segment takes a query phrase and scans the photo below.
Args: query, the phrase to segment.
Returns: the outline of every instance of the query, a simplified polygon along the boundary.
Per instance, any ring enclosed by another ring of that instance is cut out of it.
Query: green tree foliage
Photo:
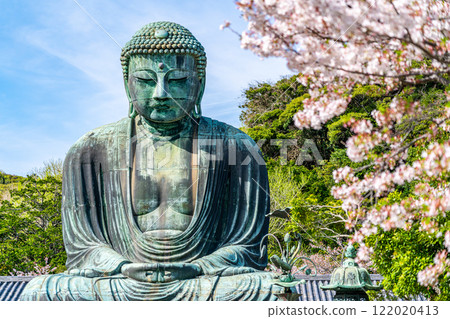
[[[5,185],[15,183],[17,183],[23,180],[24,178],[20,176],[7,174],[1,171],[0,172],[0,185]]]
[[[10,192],[11,190],[16,188],[20,182],[24,180],[24,178],[20,176],[7,174],[1,171],[0,172],[0,204],[1,206],[1,201],[10,198]]]
[[[32,170],[31,175],[33,175],[39,178],[54,177],[59,180],[62,180],[63,168],[63,161],[60,159],[51,159],[51,160],[44,162],[44,166],[39,168],[36,168]]]
[[[48,264],[52,268],[56,267],[56,272],[64,271],[66,255],[63,244],[61,224],[61,187],[62,183],[60,175],[53,176],[49,174],[41,179],[35,175],[28,177],[22,181],[16,189],[11,191],[11,199],[3,201],[0,207],[0,275],[9,275],[17,271],[26,272],[34,272],[35,266],[44,267]]]
[[[293,121],[293,116],[298,110],[302,108],[302,101],[307,97],[306,88],[297,82],[295,77],[282,79],[273,85],[266,83],[259,83],[252,86],[244,92],[245,103],[239,107],[242,109],[240,119],[244,125],[244,131],[248,134],[256,141],[264,140],[267,142],[260,144],[263,152],[268,158],[277,158],[280,151],[280,145],[275,142],[271,144],[269,141],[293,139],[297,141],[296,145],[290,145],[287,161],[297,160],[301,154],[302,147],[307,140],[313,140],[315,146],[317,146],[320,154],[325,157],[329,156],[330,149],[327,145],[327,140],[326,131],[305,130],[301,131],[296,128]],[[310,166],[311,161],[303,163]]]
[[[380,230],[378,234],[371,236],[366,244],[375,248],[374,253],[371,258],[378,272],[384,276],[383,286],[386,290],[390,290],[395,295],[407,299],[413,296],[420,294],[432,300],[450,300],[450,294],[448,282],[443,281],[437,286],[439,293],[433,289],[419,285],[417,278],[418,272],[422,270],[428,265],[433,263],[433,258],[437,251],[442,250],[442,240],[438,240],[435,236],[425,234],[424,232],[419,231],[417,225],[408,231],[398,229],[386,232]]]
[[[245,126],[243,130],[259,143],[268,166],[272,201],[271,210],[292,207],[291,220],[287,223],[275,218],[271,219],[270,232],[280,235],[285,232],[300,232],[305,240],[317,247],[323,247],[325,252],[327,246],[342,248],[343,242],[349,235],[344,226],[344,212],[339,208],[340,203],[331,196],[330,190],[333,185],[332,171],[350,162],[345,153],[345,146],[343,142],[350,132],[344,125],[345,118],[338,119],[320,130],[299,130],[294,126],[293,116],[302,106],[303,99],[307,97],[306,88],[298,83],[295,76],[281,80],[273,84],[259,83],[246,90],[244,94],[246,101],[242,106],[241,120]],[[344,117],[370,117],[370,112],[376,107],[371,95],[376,96],[381,94],[376,87],[366,87],[355,92],[353,101]],[[281,140],[290,140],[286,159],[281,157]],[[317,150],[319,157],[312,151]]]
[[[267,141],[263,144],[262,151],[267,163],[271,192],[271,210],[292,207],[291,218],[288,222],[272,218],[269,231],[280,235],[286,232],[298,231],[312,248],[309,253],[324,252],[333,248],[337,259],[341,251],[335,247],[342,247],[351,235],[345,227],[346,214],[340,207],[340,203],[331,194],[331,189],[335,184],[331,173],[339,167],[348,166],[358,170],[361,175],[368,173],[372,170],[367,161],[355,164],[347,158],[345,142],[352,134],[347,124],[352,119],[366,119],[376,124],[370,113],[376,109],[383,111],[395,95],[402,95],[413,101],[418,101],[429,108],[418,118],[407,119],[393,129],[406,140],[414,142],[416,138],[428,130],[433,120],[443,111],[445,89],[441,84],[430,83],[394,92],[388,92],[381,87],[373,85],[359,85],[353,90],[349,107],[345,113],[329,122],[320,130],[299,130],[295,128],[292,117],[298,109],[302,109],[302,100],[306,95],[306,90],[291,77],[273,84],[261,83],[251,87],[245,92],[246,102],[242,105],[243,111],[241,118],[245,126],[244,131],[257,141],[263,139],[296,139],[299,143],[289,147],[287,166],[280,157],[280,148]],[[419,293],[433,300],[450,300],[449,279],[444,280],[434,289],[419,286],[416,275],[434,260],[435,253],[443,249],[443,238],[436,239],[434,235],[426,235],[415,226],[408,230],[384,231],[380,228],[377,234],[370,237],[366,244],[374,250],[371,267],[385,277],[383,285],[396,295],[406,299]],[[295,164],[306,139],[313,140],[319,150],[323,161],[309,161],[300,166]],[[411,195],[418,181],[397,187],[397,192],[390,194],[387,202],[372,203],[369,193],[366,205],[389,205]],[[422,143],[412,143],[406,161],[411,162],[420,157],[422,152],[432,140]],[[443,218],[439,223],[450,226],[449,218]],[[440,139],[449,139],[448,133],[443,133]],[[383,153],[383,144],[376,149],[378,153]],[[272,249],[277,249],[273,246],[269,246],[269,256]]]

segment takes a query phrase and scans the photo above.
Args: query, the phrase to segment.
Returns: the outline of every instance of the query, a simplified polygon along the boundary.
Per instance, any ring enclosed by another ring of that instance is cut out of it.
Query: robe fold
[[[179,234],[165,238],[154,238],[140,230],[133,214],[130,180],[131,160],[137,144],[147,142],[136,134],[137,121],[126,119],[101,127],[86,134],[70,149],[64,164],[62,217],[64,242],[67,253],[67,270],[93,270],[99,277],[88,278],[63,274],[38,277],[28,284],[20,299],[24,300],[275,300],[272,290],[271,275],[262,271],[268,262],[265,254],[260,258],[259,246],[262,238],[268,232],[269,192],[267,171],[258,148],[252,139],[232,126],[202,116],[197,129],[197,153],[198,163],[193,163],[198,169],[197,193],[192,220],[186,230]],[[201,267],[203,275],[192,279],[163,283],[138,282],[120,274],[120,269],[124,263],[194,263]],[[239,274],[241,267],[251,267],[256,272]]]

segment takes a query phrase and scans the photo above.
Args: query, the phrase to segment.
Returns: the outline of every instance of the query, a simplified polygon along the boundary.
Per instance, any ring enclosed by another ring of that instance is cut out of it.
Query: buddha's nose
[[[165,81],[158,81],[153,94],[153,99],[160,100],[168,99],[170,97],[168,93],[168,89],[166,84]]]

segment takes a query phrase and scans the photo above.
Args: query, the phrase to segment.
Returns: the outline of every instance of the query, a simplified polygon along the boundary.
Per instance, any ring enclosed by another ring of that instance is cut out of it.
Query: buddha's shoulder
[[[247,140],[254,143],[253,139],[241,130],[233,126],[223,122],[213,119],[206,117],[202,117],[201,120],[204,127],[203,134],[210,134],[212,131],[217,137],[221,137],[229,139],[243,140]]]
[[[120,136],[126,136],[128,131],[129,124],[130,118],[124,118],[116,122],[101,126],[90,131],[85,134],[75,142],[71,149],[90,148],[95,147],[100,144],[105,145],[114,141]]]

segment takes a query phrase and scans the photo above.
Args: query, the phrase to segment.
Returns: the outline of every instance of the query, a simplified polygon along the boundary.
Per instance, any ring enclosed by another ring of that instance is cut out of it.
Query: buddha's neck
[[[156,138],[160,137],[165,139],[169,138],[175,138],[182,135],[189,134],[192,130],[193,125],[192,124],[192,120],[188,117],[176,122],[166,123],[161,123],[151,122],[147,120],[141,116],[140,121],[146,130],[147,130]]]

